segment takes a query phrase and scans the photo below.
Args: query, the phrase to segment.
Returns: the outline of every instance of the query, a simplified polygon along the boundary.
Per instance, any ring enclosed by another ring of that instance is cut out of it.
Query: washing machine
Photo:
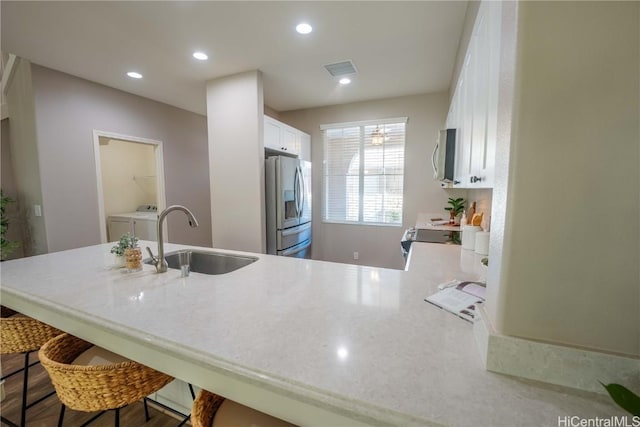
[[[126,212],[109,216],[107,220],[108,232],[108,239],[110,242],[117,241],[123,234],[130,233],[142,240],[157,241],[157,205],[149,204],[147,205],[141,205],[133,212]]]

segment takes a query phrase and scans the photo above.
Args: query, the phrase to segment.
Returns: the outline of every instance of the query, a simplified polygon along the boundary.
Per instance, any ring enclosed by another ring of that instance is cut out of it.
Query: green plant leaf
[[[626,411],[635,416],[640,416],[640,397],[622,385],[613,383],[606,385],[601,383],[607,391],[616,404]]]
[[[450,197],[449,199],[448,197],[448,203],[451,207],[445,207],[444,209],[451,212],[456,216],[460,214],[464,209],[465,200],[462,198],[457,198],[455,199]]]
[[[11,242],[5,239],[5,235],[7,232],[9,225],[9,221],[6,215],[6,209],[9,204],[15,201],[9,197],[4,195],[3,191],[0,188],[0,233],[1,237],[0,250],[0,259],[3,260],[18,248],[20,244],[17,242]]]

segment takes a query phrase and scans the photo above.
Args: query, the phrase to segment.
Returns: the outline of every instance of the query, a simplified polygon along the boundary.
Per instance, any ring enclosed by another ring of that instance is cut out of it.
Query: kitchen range
[[[461,243],[461,232],[458,230],[435,229],[410,228],[405,231],[401,240],[401,252],[406,261],[412,242],[434,243],[460,245]]]

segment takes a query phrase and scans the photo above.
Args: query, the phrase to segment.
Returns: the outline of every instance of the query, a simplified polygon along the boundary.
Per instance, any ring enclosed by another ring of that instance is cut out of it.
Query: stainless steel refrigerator
[[[275,156],[265,159],[265,184],[267,228],[266,232],[267,242],[267,253],[271,254],[301,258],[310,258],[312,236],[311,227],[312,216],[311,177],[311,163],[297,158],[282,156]]]

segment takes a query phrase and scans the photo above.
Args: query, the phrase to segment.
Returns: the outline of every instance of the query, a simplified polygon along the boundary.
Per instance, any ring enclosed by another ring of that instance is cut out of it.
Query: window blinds
[[[324,222],[355,223],[377,225],[402,225],[405,128],[406,118],[374,121],[358,122],[322,126],[324,141],[324,177],[323,218]]]

